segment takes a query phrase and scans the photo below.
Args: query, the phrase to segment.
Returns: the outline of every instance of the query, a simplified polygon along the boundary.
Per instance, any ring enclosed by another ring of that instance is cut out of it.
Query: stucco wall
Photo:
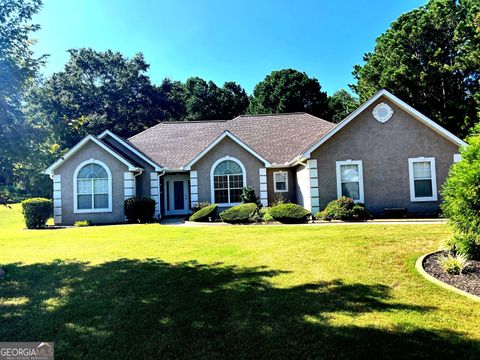
[[[125,222],[123,206],[124,202],[124,183],[123,176],[124,172],[128,171],[128,167],[93,142],[89,142],[55,170],[55,175],[61,175],[61,189],[62,193],[61,197],[62,207],[62,224],[70,225],[79,220],[88,220],[95,224]],[[112,212],[104,213],[86,213],[74,214],[74,195],[73,178],[75,170],[79,164],[90,159],[99,160],[108,166],[112,175]]]
[[[320,209],[324,208],[327,203],[337,197],[336,170],[336,161],[347,160],[362,160],[364,181],[365,203],[368,210],[375,213],[381,213],[386,208],[406,208],[409,212],[418,213],[433,213],[438,211],[440,201],[430,202],[410,202],[410,196],[408,158],[425,157],[436,157],[436,169],[437,189],[440,190],[443,183],[453,162],[453,155],[459,152],[458,147],[384,98],[380,98],[350,123],[312,153],[312,158],[318,159],[318,173],[320,197]],[[383,124],[377,121],[372,114],[372,110],[378,103],[383,101],[391,106],[394,112],[392,118]]]
[[[296,203],[297,199],[296,198],[296,176],[295,169],[289,168],[284,168],[280,169],[267,169],[267,185],[269,205],[275,198],[275,194],[283,196],[287,201],[291,202]],[[279,171],[286,171],[288,175],[288,192],[277,192],[279,193],[274,192],[274,180],[273,176],[274,172],[278,172]]]
[[[220,142],[196,163],[192,166],[192,170],[196,170],[198,173],[198,193],[199,201],[206,201],[211,202],[210,173],[212,165],[219,159],[223,157],[228,156],[235,158],[242,162],[246,170],[247,185],[252,186],[255,190],[257,196],[260,196],[259,173],[259,169],[265,165],[235,142],[227,137]]]
[[[302,206],[307,209],[311,209],[310,185],[309,171],[307,167],[302,165],[300,165],[295,168],[296,174],[296,199],[295,203]]]

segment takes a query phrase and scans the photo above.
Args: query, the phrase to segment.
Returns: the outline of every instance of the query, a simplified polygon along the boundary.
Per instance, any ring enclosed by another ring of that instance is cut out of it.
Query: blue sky
[[[273,0],[156,0],[78,0],[74,1],[56,0],[44,0],[44,7],[34,19],[43,28],[33,36],[38,40],[35,49],[37,54],[50,54],[49,62],[44,70],[46,75],[62,69],[68,58],[66,50],[71,48],[90,47],[99,50],[111,49],[129,56],[142,51],[150,67],[149,74],[154,83],[160,83],[164,77],[182,81],[191,76],[199,76],[207,80],[214,80],[219,86],[228,80],[238,81],[250,94],[256,84],[272,71],[284,68],[295,68],[319,79],[323,89],[332,94],[336,89],[345,88],[354,81],[351,73],[355,64],[361,63],[363,54],[374,49],[375,40],[399,15],[425,3],[419,0],[307,0],[295,1]]]

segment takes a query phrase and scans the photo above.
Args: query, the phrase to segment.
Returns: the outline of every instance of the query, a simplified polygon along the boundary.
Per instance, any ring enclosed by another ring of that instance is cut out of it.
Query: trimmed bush
[[[217,204],[213,204],[204,207],[197,211],[193,214],[190,216],[189,221],[200,222],[207,222],[211,219],[215,219],[218,206]]]
[[[270,208],[270,213],[274,220],[278,221],[282,223],[303,223],[307,222],[311,214],[310,212],[301,206],[296,204],[286,203],[288,204],[283,204],[275,206]]]
[[[124,211],[128,222],[145,223],[152,222],[155,211],[155,201],[150,198],[143,197],[141,198],[130,198],[125,200],[124,205]]]
[[[261,219],[261,221],[268,222],[274,221],[274,219],[272,215],[271,214],[271,208],[269,207],[264,207],[266,208],[261,208],[259,211],[259,215]]]
[[[255,203],[249,203],[245,204],[241,204],[228,209],[220,213],[220,217],[224,222],[231,223],[249,223],[254,222],[257,216],[258,208]]]
[[[207,201],[203,202],[198,202],[193,205],[191,209],[192,213],[193,214],[206,207],[212,205]]]
[[[364,205],[360,203],[356,203],[350,198],[342,196],[338,199],[334,200],[327,204],[324,210],[315,214],[315,218],[329,221],[333,220],[352,221],[363,221],[368,219],[369,215],[365,209]]]
[[[32,229],[45,228],[47,220],[51,217],[53,209],[53,204],[52,200],[44,198],[31,198],[26,200],[22,201],[22,212],[24,216],[25,222],[28,229]]]
[[[456,251],[472,259],[480,259],[480,135],[472,136],[467,139],[468,146],[461,148],[461,153],[462,159],[451,167],[448,177],[442,189],[443,202],[441,206],[444,214],[453,226],[455,235],[452,239]]]
[[[255,191],[252,186],[247,186],[243,188],[241,196],[242,202],[242,203],[246,204],[247,203],[253,203],[257,205],[257,207],[261,207],[261,203],[259,198],[256,196]]]

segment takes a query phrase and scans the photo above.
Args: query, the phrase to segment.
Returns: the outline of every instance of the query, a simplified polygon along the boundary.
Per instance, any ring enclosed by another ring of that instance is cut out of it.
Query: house
[[[45,171],[53,179],[54,199],[54,216],[56,224],[71,224],[78,220],[88,220],[95,224],[125,222],[123,206],[125,199],[136,196],[152,197],[156,202],[156,217],[186,215],[193,204],[206,201],[219,204],[220,208],[238,205],[243,186],[253,186],[265,207],[279,195],[314,212],[324,208],[329,201],[344,195],[364,204],[369,211],[377,214],[392,208],[405,209],[409,212],[421,214],[438,212],[440,202],[439,191],[452,164],[459,159],[459,148],[467,144],[386,90],[381,90],[337,125],[305,113],[265,115],[247,115],[224,121],[180,122],[163,122],[126,140],[108,131],[96,136],[88,135]]]

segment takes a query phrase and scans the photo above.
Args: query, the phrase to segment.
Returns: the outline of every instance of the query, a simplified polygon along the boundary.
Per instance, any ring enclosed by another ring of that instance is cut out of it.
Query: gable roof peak
[[[322,137],[308,150],[304,153],[304,157],[309,158],[312,152],[324,143],[360,114],[362,113],[377,100],[383,96],[384,97],[422,123],[445,138],[458,146],[465,146],[468,144],[420,112],[409,105],[386,89],[381,89],[374,94],[371,98],[366,101],[339,123],[330,131]]]

